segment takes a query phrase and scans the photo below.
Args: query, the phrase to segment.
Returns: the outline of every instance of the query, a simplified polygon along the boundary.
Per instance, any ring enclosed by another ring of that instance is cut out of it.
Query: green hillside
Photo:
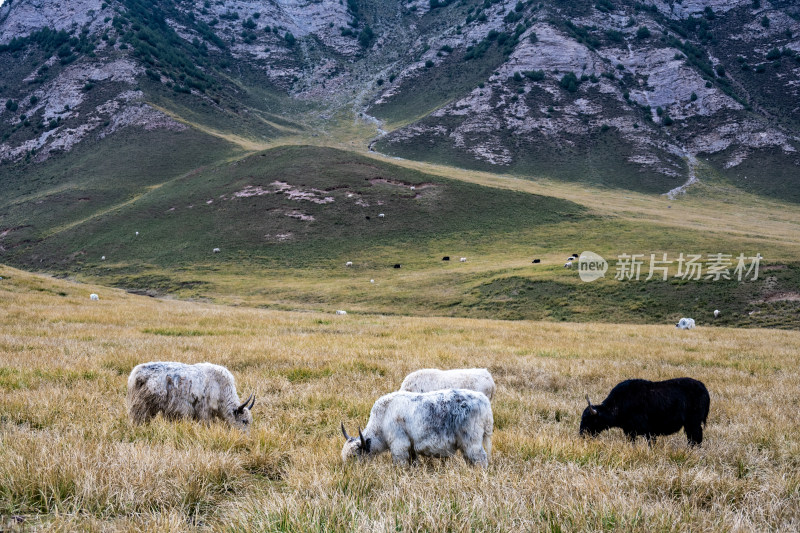
[[[444,178],[342,150],[312,146],[285,146],[250,154],[238,153],[231,145],[189,130],[158,135],[162,152],[147,154],[131,145],[99,144],[94,152],[66,156],[39,168],[49,185],[19,183],[4,207],[3,227],[13,228],[2,238],[7,263],[120,287],[136,292],[287,309],[308,309],[495,318],[664,323],[688,314],[706,319],[715,308],[726,309],[721,325],[796,327],[797,299],[792,297],[800,280],[795,258],[781,243],[733,233],[687,232],[680,227],[602,214],[572,201]],[[761,253],[773,272],[753,282],[670,281],[620,283],[612,279],[618,253],[703,252]],[[611,272],[603,282],[581,283],[575,270],[562,268],[566,256],[589,249],[609,258]]]
[[[27,237],[35,242],[20,244],[13,254],[31,267],[76,270],[99,267],[102,255],[112,264],[140,265],[149,264],[172,268],[207,261],[213,248],[223,248],[220,261],[295,268],[318,266],[351,254],[364,254],[374,247],[420,247],[432,240],[465,240],[470,234],[491,235],[585,216],[585,210],[570,202],[509,191],[493,191],[488,195],[483,187],[450,180],[444,180],[337,150],[307,146],[291,146],[262,152],[242,159],[205,166],[177,176],[160,173],[144,186],[161,184],[132,201],[107,212],[109,201],[102,202],[91,215],[86,208],[74,214],[71,202],[56,194],[18,203],[11,224],[30,227]],[[48,206],[49,218],[25,215],[27,203]],[[72,186],[71,196],[93,193],[88,182],[85,188]],[[69,228],[64,225],[79,214],[87,219]],[[105,198],[121,201],[125,192],[115,190]]]

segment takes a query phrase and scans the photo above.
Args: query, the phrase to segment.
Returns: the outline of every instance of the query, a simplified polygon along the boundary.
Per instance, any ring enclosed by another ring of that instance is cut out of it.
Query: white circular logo
[[[608,264],[606,260],[599,255],[585,250],[579,257],[578,266],[579,275],[582,281],[589,282],[596,280],[603,277],[608,269]]]

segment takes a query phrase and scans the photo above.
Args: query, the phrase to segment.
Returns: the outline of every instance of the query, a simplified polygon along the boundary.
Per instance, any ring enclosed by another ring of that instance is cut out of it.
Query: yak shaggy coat
[[[490,372],[486,369],[476,369],[455,369],[451,370],[423,369],[410,373],[401,384],[400,390],[412,392],[426,392],[454,388],[473,390],[484,394],[492,401],[496,387]]]
[[[240,404],[233,375],[224,367],[209,363],[202,363],[191,365],[174,362],[151,362],[135,366],[128,379],[127,403],[129,416],[136,423],[143,423],[148,421],[160,412],[168,419],[188,418],[204,421],[209,421],[214,418],[222,419],[232,426],[247,431],[252,423],[251,410],[255,400],[248,406],[249,398]]]
[[[660,435],[668,435],[678,432],[683,426],[690,446],[702,444],[704,427],[708,416],[710,405],[710,397],[704,383],[685,377],[655,382],[639,379],[634,379],[623,381],[614,387],[601,405],[592,405],[587,394],[588,407],[583,412],[580,427],[580,434],[594,436],[600,432],[613,427],[619,427],[632,442],[637,436],[642,435],[651,443]]]
[[[345,462],[352,457],[373,456],[389,450],[395,463],[401,464],[415,461],[417,455],[436,457],[450,457],[460,450],[468,463],[487,466],[491,448],[491,437],[493,430],[493,416],[489,400],[484,394],[468,390],[453,389],[427,393],[416,393],[401,391],[388,394],[378,399],[372,408],[367,426],[357,437],[350,437],[342,426],[342,431],[346,439],[342,452],[342,458]]]

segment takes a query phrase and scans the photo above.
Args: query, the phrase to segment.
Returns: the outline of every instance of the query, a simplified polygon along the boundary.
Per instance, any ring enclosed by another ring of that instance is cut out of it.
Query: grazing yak
[[[690,446],[701,445],[703,438],[703,429],[709,412],[710,400],[709,394],[703,382],[685,377],[656,382],[639,379],[626,380],[615,386],[604,401],[598,405],[592,405],[587,394],[586,398],[588,405],[583,413],[580,425],[580,435],[596,436],[600,432],[613,427],[619,427],[632,442],[641,434],[652,444],[658,435],[668,435],[678,432],[683,426]]]
[[[676,328],[683,329],[692,329],[695,327],[695,323],[694,319],[690,318],[681,318],[677,324],[676,323]]]
[[[345,463],[351,458],[372,457],[389,450],[396,464],[413,463],[417,456],[448,457],[460,450],[468,463],[486,467],[491,453],[491,437],[493,430],[493,416],[489,400],[483,393],[461,389],[451,389],[441,391],[422,393],[399,391],[385,395],[376,401],[371,411],[369,421],[363,432],[359,429],[358,438],[347,435],[343,422],[340,428],[346,440],[342,450],[342,458]]]
[[[203,421],[210,421],[213,417],[225,420],[228,424],[241,430],[248,431],[252,422],[251,410],[255,401],[253,394],[240,404],[233,376],[225,367],[209,363],[200,363],[192,365],[175,362],[152,362],[138,365],[133,369],[128,379],[128,388],[127,399],[129,417],[136,423],[147,422],[161,412],[167,419],[190,418]]]
[[[400,390],[411,392],[428,392],[452,388],[473,390],[482,393],[492,400],[496,387],[490,372],[486,369],[472,368],[474,369],[454,369],[450,370],[428,369],[423,369],[413,372],[406,376],[401,385]]]

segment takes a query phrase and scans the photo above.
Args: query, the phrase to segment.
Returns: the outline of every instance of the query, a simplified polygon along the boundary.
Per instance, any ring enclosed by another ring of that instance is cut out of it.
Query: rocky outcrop
[[[444,2],[438,8],[426,0],[351,3],[338,0],[233,0],[224,2],[153,0],[153,8],[189,50],[176,63],[196,62],[194,75],[218,83],[216,95],[187,80],[185,72],[147,50],[123,45],[144,30],[133,17],[121,26],[114,18],[126,18],[134,0],[54,2],[15,0],[0,7],[0,45],[48,26],[94,42],[94,49],[66,57],[51,49],[42,67],[26,50],[0,54],[0,65],[10,78],[0,90],[0,100],[13,102],[0,110],[3,137],[0,159],[16,161],[32,152],[39,161],[53,151],[66,151],[90,135],[109,136],[124,128],[185,128],[148,104],[148,83],[160,83],[167,99],[171,89],[193,102],[180,105],[232,109],[227,119],[233,124],[261,115],[252,100],[236,101],[246,83],[267,83],[268,89],[305,102],[309,122],[324,131],[326,121],[353,114],[361,124],[374,123],[379,132],[369,148],[422,159],[431,154],[462,165],[472,161],[485,168],[509,169],[524,163],[531,169],[546,156],[570,164],[603,142],[630,174],[663,175],[665,192],[688,179],[688,161],[700,154],[725,154],[722,169],[735,167],[760,150],[773,150],[795,162],[800,143],[800,59],[800,7],[762,0],[757,8],[751,0],[620,0],[592,3],[491,0],[481,3]]]

